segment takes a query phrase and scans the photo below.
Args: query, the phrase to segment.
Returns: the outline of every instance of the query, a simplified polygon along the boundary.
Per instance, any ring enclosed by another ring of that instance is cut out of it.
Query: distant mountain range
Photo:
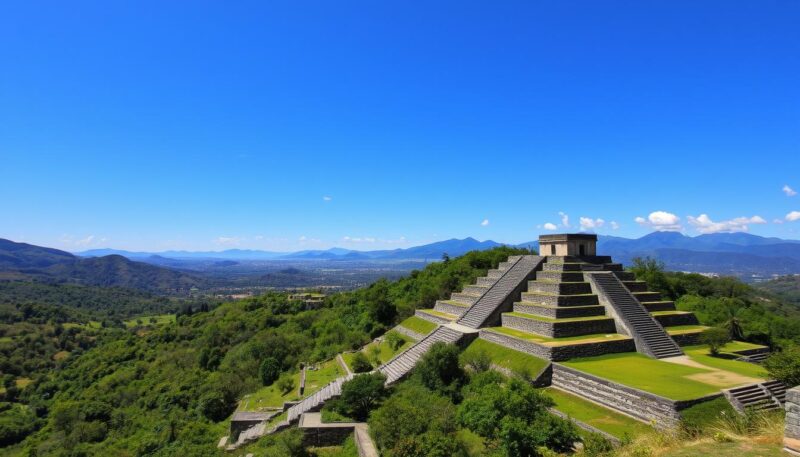
[[[800,273],[800,241],[763,237],[746,233],[729,233],[709,234],[690,237],[677,232],[655,232],[636,239],[599,235],[598,240],[598,253],[613,256],[615,260],[628,264],[636,257],[652,257],[663,261],[670,270],[703,272],[732,275],[743,277],[780,275]],[[287,253],[237,249],[222,251],[191,252],[187,251],[135,252],[103,249],[86,251],[77,254],[84,257],[118,254],[135,260],[161,265],[176,266],[180,264],[179,260],[195,259],[250,260],[382,261],[395,260],[439,260],[445,252],[451,256],[458,256],[472,250],[483,250],[505,244],[490,240],[480,241],[473,238],[448,240],[405,249],[364,251],[335,248],[324,250],[310,250]],[[538,249],[538,240],[514,245]]]
[[[203,285],[205,280],[190,274],[141,262],[133,261],[121,255],[109,255],[101,257],[82,258],[63,251],[0,239],[0,280],[32,280],[56,283],[69,283],[108,287],[112,286],[132,288],[160,293],[172,293]]]

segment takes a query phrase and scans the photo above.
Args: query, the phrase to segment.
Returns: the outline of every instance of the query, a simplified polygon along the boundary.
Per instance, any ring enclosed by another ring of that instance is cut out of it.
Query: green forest
[[[503,247],[436,262],[397,281],[379,280],[368,287],[328,296],[320,309],[306,310],[301,302],[290,301],[286,293],[274,292],[223,304],[179,302],[121,289],[75,290],[73,286],[22,286],[13,283],[1,284],[0,363],[3,384],[0,407],[0,456],[222,456],[215,444],[227,433],[228,419],[242,397],[263,387],[265,359],[274,379],[296,371],[301,364],[326,360],[338,353],[363,346],[421,308],[426,308],[482,275],[509,256],[528,251]],[[458,354],[454,347],[441,346],[427,355],[409,380],[385,392],[364,380],[361,389],[375,389],[374,403],[357,410],[344,399],[326,406],[326,414],[368,420],[379,448],[389,456],[436,455],[542,455],[567,449],[578,433],[569,423],[545,412],[553,400],[528,384],[487,370],[479,355]],[[696,312],[705,325],[742,329],[744,339],[791,352],[800,341],[800,310],[771,294],[732,279],[664,272],[659,263],[640,259],[632,269],[654,289],[676,299],[679,308]],[[297,432],[287,431],[255,443],[262,455],[303,455]],[[175,320],[141,317],[125,324],[123,319],[177,312]],[[595,437],[583,437],[599,453],[608,445]],[[347,456],[352,449],[346,446],[338,452]]]

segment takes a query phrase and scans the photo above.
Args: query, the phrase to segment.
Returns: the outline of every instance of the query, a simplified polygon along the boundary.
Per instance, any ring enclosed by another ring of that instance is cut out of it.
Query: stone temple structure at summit
[[[708,327],[700,326],[694,313],[676,310],[675,303],[648,289],[646,283],[607,256],[597,254],[597,235],[581,234],[540,235],[540,254],[513,256],[447,299],[437,301],[433,309],[417,309],[416,316],[436,324],[436,328],[377,369],[386,375],[388,384],[396,383],[409,374],[422,356],[437,342],[452,343],[464,347],[479,339],[541,359],[546,368],[535,374],[534,384],[555,388],[641,421],[667,427],[678,423],[682,410],[704,402],[724,398],[739,412],[747,408],[778,408],[784,404],[786,388],[779,382],[749,377],[703,365],[683,349],[698,344],[698,337]],[[661,393],[627,383],[625,377],[611,379],[583,369],[570,362],[577,360],[598,360],[602,364],[606,357],[628,357],[667,371],[672,368],[698,371],[686,377],[686,382],[709,385],[708,392],[693,398],[670,398]],[[342,383],[353,376],[348,374],[286,409],[286,419],[277,423],[257,423],[233,438],[238,443],[245,443],[260,436],[293,425],[304,412],[318,411],[328,399],[339,395]],[[767,348],[740,343],[735,354],[746,368],[762,360],[768,352]]]

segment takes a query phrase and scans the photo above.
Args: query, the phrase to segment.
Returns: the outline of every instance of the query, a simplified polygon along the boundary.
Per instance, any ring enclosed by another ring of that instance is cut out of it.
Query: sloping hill
[[[0,279],[13,280],[33,280],[57,283],[70,283],[111,287],[124,287],[160,293],[173,293],[187,291],[193,287],[203,286],[205,281],[201,278],[181,272],[144,263],[132,261],[120,255],[111,255],[102,257],[80,258],[63,251],[0,239]]]

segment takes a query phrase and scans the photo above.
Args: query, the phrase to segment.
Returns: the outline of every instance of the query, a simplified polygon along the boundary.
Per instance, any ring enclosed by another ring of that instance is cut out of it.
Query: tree
[[[452,344],[446,344],[442,342],[437,342],[432,345],[430,349],[420,360],[415,369],[424,385],[430,389],[453,396],[457,396],[459,390],[465,379],[465,374],[459,362],[459,351],[458,347]]]
[[[199,406],[201,412],[205,417],[214,422],[218,422],[224,419],[230,415],[235,407],[235,402],[229,402],[224,393],[220,391],[215,390],[206,394],[200,399]]]
[[[273,357],[267,357],[261,362],[259,369],[259,375],[263,385],[268,386],[272,384],[279,378],[281,369],[278,361]]]
[[[660,292],[672,298],[677,298],[674,289],[670,283],[665,272],[664,263],[649,257],[644,258],[636,257],[632,259],[633,266],[630,269],[635,275],[637,279],[645,281],[650,289]]]
[[[397,351],[407,341],[396,331],[390,331],[385,335],[385,339],[387,343],[391,347],[393,351]]]
[[[709,346],[709,348],[711,355],[718,355],[720,350],[728,343],[731,341],[731,336],[729,331],[723,328],[717,327],[713,327],[704,331],[700,336],[700,342]]]
[[[740,312],[741,308],[735,308],[731,306],[728,310],[729,319],[724,323],[724,326],[728,331],[732,340],[744,341],[745,337],[739,317]]]
[[[780,352],[775,353],[768,358],[764,363],[764,365],[771,378],[782,381],[789,387],[800,385],[800,346],[791,346]]]
[[[373,367],[367,357],[363,352],[360,351],[355,353],[351,361],[350,366],[354,373],[365,373],[371,371]]]
[[[379,372],[367,374],[361,374],[346,382],[342,386],[342,390],[341,395],[332,408],[342,414],[360,421],[365,421],[370,411],[377,407],[388,395],[388,391],[385,386],[386,376]]]

